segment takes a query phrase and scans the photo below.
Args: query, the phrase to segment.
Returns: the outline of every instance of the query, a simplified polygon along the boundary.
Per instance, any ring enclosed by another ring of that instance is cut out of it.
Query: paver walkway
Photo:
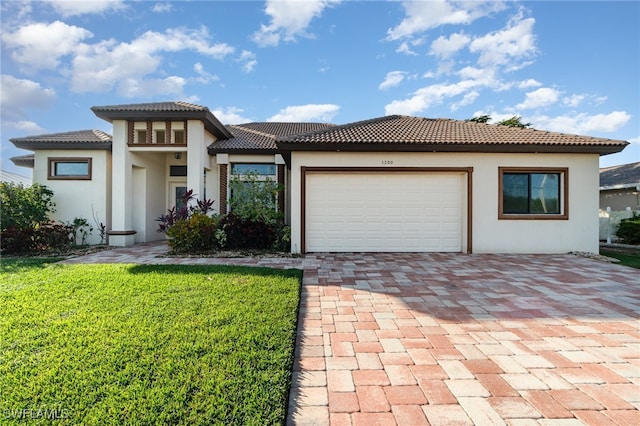
[[[146,263],[232,263],[305,268],[304,274],[288,425],[440,425],[463,424],[494,425],[578,425],[640,425],[640,274],[637,270],[569,255],[362,254],[308,255],[303,258],[266,259],[156,258],[165,248],[154,244],[104,252],[68,262],[111,261]]]

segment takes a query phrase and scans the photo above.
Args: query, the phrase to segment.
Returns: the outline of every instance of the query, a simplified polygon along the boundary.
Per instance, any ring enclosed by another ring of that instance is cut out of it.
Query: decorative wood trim
[[[127,121],[127,142],[129,146],[133,145],[134,143],[135,131],[134,122],[132,121]]]
[[[325,173],[365,172],[382,173],[404,173],[408,172],[415,173],[465,173],[467,177],[467,219],[466,223],[467,229],[467,248],[466,252],[471,255],[472,251],[473,234],[473,223],[472,219],[473,207],[473,190],[472,186],[473,182],[473,167],[330,167],[300,166],[301,180],[301,210],[300,214],[301,230],[301,252],[306,254],[306,177],[308,173],[318,172]]]
[[[498,220],[569,220],[569,168],[531,167],[498,167]],[[560,173],[562,181],[560,198],[562,198],[561,204],[562,208],[561,214],[507,214],[503,213],[503,174],[506,173]]]
[[[219,164],[220,171],[219,182],[219,194],[220,214],[222,215],[227,213],[228,184],[228,164]]]
[[[146,136],[145,143],[148,144],[152,144],[153,142],[153,122],[151,121],[147,121],[146,124]]]
[[[277,182],[283,189],[278,192],[277,200],[278,210],[279,211],[284,213],[285,209],[285,191],[284,187],[285,183],[285,168],[284,164],[277,164]]]
[[[170,145],[172,145],[173,138],[171,121],[167,120],[166,122],[165,120],[165,144]]]

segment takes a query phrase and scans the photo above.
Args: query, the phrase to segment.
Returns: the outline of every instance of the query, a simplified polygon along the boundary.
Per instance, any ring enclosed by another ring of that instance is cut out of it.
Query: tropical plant
[[[196,199],[193,189],[188,189],[180,199],[179,208],[175,206],[167,210],[167,211],[155,220],[159,222],[159,227],[158,232],[167,232],[177,221],[189,219],[193,214],[198,213],[206,214],[211,211],[214,201],[209,199]]]

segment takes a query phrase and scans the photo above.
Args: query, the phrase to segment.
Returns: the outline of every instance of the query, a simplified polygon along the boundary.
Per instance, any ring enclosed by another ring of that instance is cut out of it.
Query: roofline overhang
[[[21,156],[11,157],[9,158],[12,163],[17,166],[22,167],[34,169],[35,160],[33,155],[24,155],[26,156]]]
[[[30,150],[34,151],[37,150],[49,149],[54,150],[72,150],[76,149],[83,150],[105,150],[112,151],[112,141],[104,142],[69,142],[59,141],[55,142],[51,141],[47,142],[27,141],[16,140],[10,139],[11,142],[18,148]]]
[[[275,155],[280,153],[280,151],[276,149],[266,149],[268,148],[262,149],[214,149],[208,148],[208,154],[211,155],[221,154],[252,155]]]
[[[203,122],[206,130],[208,131],[219,139],[228,139],[234,137],[226,128],[208,109],[189,111],[138,111],[116,110],[103,109],[103,107],[91,107],[91,109],[96,116],[106,121],[111,122],[115,120],[140,121],[163,121],[170,120],[175,121],[190,120],[199,120]]]
[[[601,186],[599,187],[600,191],[617,190],[633,189],[637,191],[640,191],[640,182],[635,182],[637,183],[619,184],[615,185]]]
[[[521,144],[431,144],[375,142],[349,143],[340,143],[292,142],[275,141],[278,149],[285,152],[306,151],[330,151],[361,152],[462,152],[485,153],[577,153],[606,155],[620,152],[629,144],[609,145],[543,145]]]

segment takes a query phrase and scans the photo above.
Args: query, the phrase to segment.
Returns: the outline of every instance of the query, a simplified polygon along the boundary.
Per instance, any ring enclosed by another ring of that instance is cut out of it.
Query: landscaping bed
[[[56,419],[58,424],[281,424],[285,422],[292,368],[300,287],[301,271],[229,266],[131,265],[58,265],[47,259],[2,259],[0,270],[0,410],[9,424],[32,420]]]

